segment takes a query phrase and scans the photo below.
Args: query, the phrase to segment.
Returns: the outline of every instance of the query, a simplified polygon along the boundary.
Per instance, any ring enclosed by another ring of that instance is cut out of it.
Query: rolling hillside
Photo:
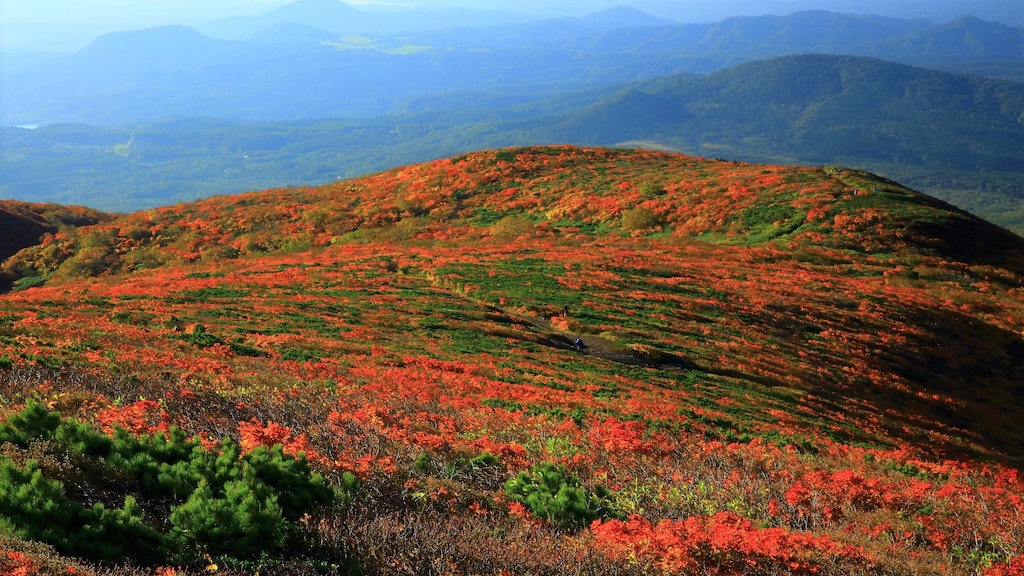
[[[710,571],[812,574],[1011,574],[1023,567],[1021,532],[1024,394],[1024,239],[959,210],[865,172],[727,162],[658,152],[558,146],[476,152],[319,187],[269,190],[149,210],[52,236],[4,261],[3,271],[31,288],[0,297],[0,364],[5,385],[0,421],[0,515],[23,531],[3,531],[7,566],[62,568],[103,559],[229,572],[480,574],[702,574]],[[95,529],[70,542],[57,528],[34,532],[25,494],[92,521]],[[4,492],[6,479],[33,474],[64,481],[61,489],[33,480],[36,492]],[[234,533],[214,533],[203,519],[218,516]],[[132,533],[147,535],[133,547],[119,544]],[[90,553],[91,537],[110,545]]]

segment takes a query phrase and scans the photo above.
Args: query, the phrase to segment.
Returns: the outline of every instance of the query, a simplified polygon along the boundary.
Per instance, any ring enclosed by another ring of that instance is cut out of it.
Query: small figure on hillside
[[[568,317],[569,313],[569,307],[567,306],[563,306],[562,313],[562,317]]]
[[[585,346],[585,345],[581,337],[577,337],[574,344],[576,349],[578,352],[582,352],[584,350]]]

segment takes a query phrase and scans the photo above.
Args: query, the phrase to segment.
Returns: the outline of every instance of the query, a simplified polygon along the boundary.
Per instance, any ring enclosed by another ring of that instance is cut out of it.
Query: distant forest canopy
[[[264,123],[195,118],[110,128],[71,124],[44,126],[34,130],[2,129],[0,196],[89,206],[112,211],[129,211],[210,196],[282,186],[325,183],[393,167],[485,148],[552,143],[667,149],[709,157],[782,164],[841,165],[867,169],[954,204],[1019,233],[1024,233],[1024,83],[940,72],[868,58],[820,55],[783,57],[745,64],[706,75],[678,74],[606,88],[566,92],[544,97],[529,91],[464,91],[406,101],[403,113],[367,119],[333,119]]]

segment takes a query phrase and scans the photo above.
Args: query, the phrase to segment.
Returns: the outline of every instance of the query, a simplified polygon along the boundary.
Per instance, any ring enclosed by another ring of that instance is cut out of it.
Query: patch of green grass
[[[596,221],[594,220],[586,221],[574,219],[560,219],[551,223],[554,228],[567,228],[578,229],[580,233],[588,235],[597,236],[606,234],[611,231],[613,227],[611,222],[607,221]]]
[[[229,300],[240,299],[249,296],[249,291],[235,288],[219,287],[209,287],[195,290],[188,290],[177,293],[176,296],[169,299],[170,302],[175,303],[206,302],[222,299]]]
[[[744,233],[740,236],[745,244],[754,244],[766,242],[789,234],[798,229],[804,222],[806,218],[806,212],[784,203],[778,203],[767,205],[761,205],[745,210],[735,217],[733,221],[738,228]]]
[[[290,347],[280,349],[280,356],[282,360],[301,362],[313,362],[318,361],[322,358],[321,354],[315,351],[301,348]]]
[[[467,264],[447,266],[439,269],[437,275],[445,281],[460,286],[471,285],[480,289],[473,291],[472,296],[476,298],[486,295],[486,300],[495,301],[502,297],[515,304],[551,307],[556,310],[568,305],[572,309],[582,307],[582,295],[560,284],[557,279],[565,273],[564,265],[532,257],[520,257],[496,261],[489,265]]]

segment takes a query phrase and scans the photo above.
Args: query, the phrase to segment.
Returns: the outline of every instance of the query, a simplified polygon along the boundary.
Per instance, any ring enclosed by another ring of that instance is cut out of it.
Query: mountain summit
[[[283,24],[297,24],[311,27],[337,34],[362,31],[361,25],[367,17],[365,13],[339,0],[296,0],[265,13],[255,16],[242,16],[226,18],[202,26],[201,31],[213,37],[237,40],[247,38],[263,30]]]
[[[264,15],[264,18],[277,21],[298,23],[321,28],[335,29],[339,26],[344,26],[346,22],[364,15],[363,12],[339,0],[297,0],[286,4]]]
[[[616,6],[580,17],[579,21],[586,26],[594,28],[605,29],[630,28],[671,25],[675,23],[671,20],[656,17],[630,6]]]

